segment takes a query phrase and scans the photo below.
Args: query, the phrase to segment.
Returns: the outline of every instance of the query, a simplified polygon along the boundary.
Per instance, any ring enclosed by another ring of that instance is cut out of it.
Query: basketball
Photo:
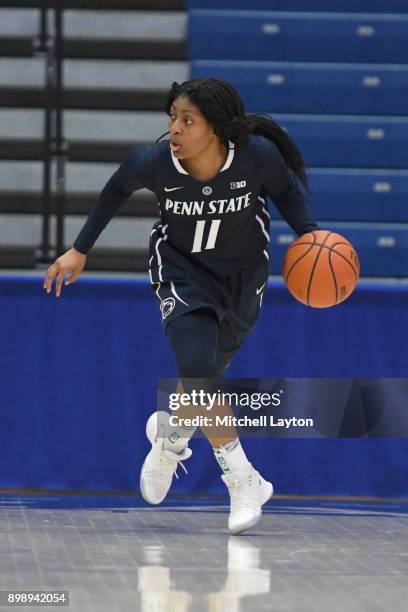
[[[297,300],[306,305],[316,308],[325,308],[334,306],[346,300],[354,290],[359,278],[360,268],[357,254],[351,243],[341,235],[325,230],[316,230],[301,236],[291,244],[284,258],[283,273],[284,279],[289,291]]]

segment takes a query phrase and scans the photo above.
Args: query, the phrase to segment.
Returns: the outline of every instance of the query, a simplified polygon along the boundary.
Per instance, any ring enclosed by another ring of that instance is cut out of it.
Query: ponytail
[[[284,129],[277,124],[273,119],[264,116],[260,114],[255,114],[249,116],[254,123],[254,127],[253,132],[262,136],[272,141],[278,148],[288,168],[304,186],[308,191],[309,185],[307,174],[307,167],[297,146]]]

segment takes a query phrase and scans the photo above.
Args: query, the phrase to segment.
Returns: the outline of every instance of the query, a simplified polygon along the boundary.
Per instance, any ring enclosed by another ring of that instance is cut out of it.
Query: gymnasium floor
[[[385,501],[275,498],[267,505],[262,521],[245,536],[228,536],[226,498],[173,498],[160,507],[147,507],[138,496],[121,496],[21,493],[0,493],[0,590],[70,590],[70,610],[77,612],[193,612],[286,611],[377,612],[395,609],[403,611],[408,599],[408,500],[391,500]]]

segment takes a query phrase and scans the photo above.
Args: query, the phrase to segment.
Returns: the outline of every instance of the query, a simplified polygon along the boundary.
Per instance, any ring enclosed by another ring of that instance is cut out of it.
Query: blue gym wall
[[[64,288],[62,296],[46,295],[42,288],[42,277],[0,277],[0,314],[2,346],[0,366],[2,374],[0,432],[0,487],[132,491],[137,492],[140,468],[149,446],[144,431],[146,418],[155,408],[156,379],[176,376],[176,368],[161,327],[160,314],[147,280],[80,278],[75,285]],[[408,349],[403,333],[408,323],[408,286],[361,285],[347,302],[328,310],[313,310],[294,301],[280,281],[271,281],[267,289],[258,327],[230,368],[229,377],[407,377]],[[277,492],[283,494],[319,494],[403,497],[407,495],[408,439],[308,440],[283,440],[244,440],[245,447],[253,463],[275,482]],[[174,483],[174,492],[225,492],[208,442],[198,439],[191,442],[195,457],[186,465],[190,473]]]

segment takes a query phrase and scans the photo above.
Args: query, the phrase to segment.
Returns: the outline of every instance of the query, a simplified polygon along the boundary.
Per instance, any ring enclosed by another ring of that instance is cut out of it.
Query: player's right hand
[[[51,291],[53,281],[56,276],[56,283],[55,288],[56,296],[60,297],[63,282],[66,275],[70,274],[69,278],[65,281],[65,285],[69,285],[76,281],[76,280],[84,268],[86,263],[87,255],[81,253],[75,249],[72,248],[55,260],[55,261],[48,269],[44,281],[43,288],[47,291],[48,295]]]

